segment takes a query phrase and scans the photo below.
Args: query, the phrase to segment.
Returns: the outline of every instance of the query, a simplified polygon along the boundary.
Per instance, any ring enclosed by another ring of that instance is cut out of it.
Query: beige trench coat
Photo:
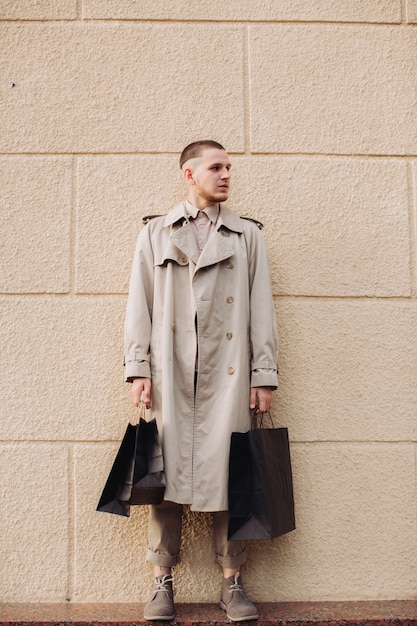
[[[222,205],[216,227],[200,256],[193,231],[183,203],[164,216],[153,219],[140,233],[133,262],[125,324],[125,376],[128,381],[135,377],[150,377],[152,381],[152,407],[162,438],[167,485],[164,499],[191,505],[191,509],[201,511],[228,510],[227,486],[230,438],[232,431],[246,432],[250,422],[249,397],[250,387],[277,386],[277,337],[266,248],[263,236],[257,226]],[[198,365],[197,385],[195,390],[196,353]]]

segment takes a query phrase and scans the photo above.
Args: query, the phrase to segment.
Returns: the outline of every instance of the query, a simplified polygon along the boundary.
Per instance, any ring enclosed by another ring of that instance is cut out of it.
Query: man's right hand
[[[151,378],[135,378],[132,383],[131,392],[132,401],[134,406],[138,406],[142,400],[144,402],[147,408],[151,407]]]

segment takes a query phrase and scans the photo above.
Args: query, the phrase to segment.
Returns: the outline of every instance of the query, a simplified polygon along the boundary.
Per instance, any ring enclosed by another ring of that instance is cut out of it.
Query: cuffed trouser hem
[[[154,565],[162,567],[172,567],[176,565],[180,560],[179,555],[167,555],[159,553],[154,552],[149,548],[147,552],[146,560]]]
[[[161,504],[149,506],[149,547],[146,560],[160,567],[174,567],[179,561],[183,505],[164,500]],[[240,540],[228,541],[228,526],[229,516],[228,511],[212,512],[214,539],[215,562],[226,568],[239,568],[246,560],[245,542]]]
[[[179,562],[180,544],[182,521],[182,505],[167,501],[163,501],[161,504],[149,506],[149,524],[148,535],[149,539],[147,556],[147,560],[155,565],[162,567],[172,567]]]
[[[219,554],[216,554],[215,562],[219,564],[222,568],[226,568],[233,569],[238,568],[246,562],[247,557],[247,553],[244,548],[244,551],[237,555],[233,556],[223,556]]]
[[[228,540],[228,530],[229,516],[228,511],[221,511],[212,513],[213,520],[214,536],[215,562],[219,564],[222,568],[239,568],[246,560],[247,555],[245,542],[242,540]]]

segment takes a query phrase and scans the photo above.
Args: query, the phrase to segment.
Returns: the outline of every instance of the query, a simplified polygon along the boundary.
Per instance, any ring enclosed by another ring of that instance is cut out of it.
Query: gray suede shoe
[[[148,620],[172,620],[175,614],[173,600],[173,591],[172,584],[173,580],[170,575],[166,575],[159,578],[155,578],[153,592],[149,601],[144,608],[144,618]]]
[[[223,577],[221,591],[220,608],[226,610],[227,618],[233,621],[239,621],[254,620],[258,618],[258,613],[256,608],[247,598],[240,580],[240,574],[238,571],[235,575],[227,579]]]

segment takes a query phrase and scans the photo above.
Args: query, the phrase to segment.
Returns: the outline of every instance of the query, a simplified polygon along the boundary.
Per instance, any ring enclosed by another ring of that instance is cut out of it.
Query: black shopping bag
[[[245,433],[232,432],[229,465],[229,519],[228,540],[255,539],[272,539],[287,533],[295,529],[295,519],[292,475],[288,434],[288,428],[253,428]]]
[[[99,501],[97,511],[111,513],[128,517],[130,513],[130,505],[157,504],[163,501],[165,485],[162,450],[155,418],[148,422],[141,417],[137,425],[128,424],[126,431],[115,459]]]
[[[137,440],[133,478],[133,485],[130,500],[130,505],[155,504],[159,504],[163,499],[165,488],[165,478],[162,449],[158,433],[156,420],[154,419],[148,422],[141,418],[137,428]]]

